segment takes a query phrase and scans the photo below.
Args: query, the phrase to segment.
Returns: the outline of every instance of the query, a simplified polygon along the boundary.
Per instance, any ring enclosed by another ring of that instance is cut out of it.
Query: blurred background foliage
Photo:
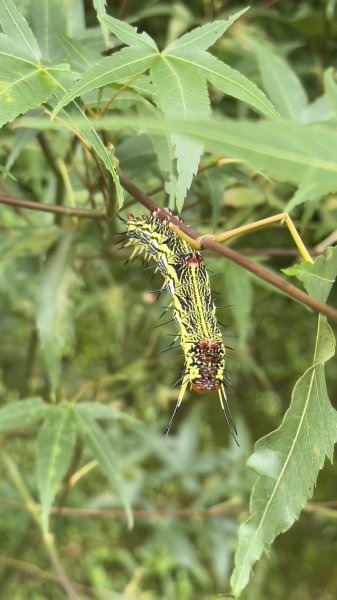
[[[1,206],[0,273],[1,403],[9,403],[23,397],[50,394],[46,366],[52,354],[40,350],[35,315],[50,294],[60,293],[59,335],[64,343],[60,398],[100,402],[135,418],[134,422],[122,419],[103,424],[116,452],[129,499],[135,510],[135,527],[128,531],[121,502],[107,480],[96,468],[80,471],[91,459],[80,442],[55,504],[74,510],[52,516],[52,528],[64,569],[78,586],[80,598],[210,600],[228,591],[238,525],[247,516],[249,496],[255,475],[244,465],[256,439],[278,427],[287,408],[294,383],[311,363],[316,316],[222,259],[207,255],[218,305],[232,305],[219,311],[219,319],[225,323],[224,338],[229,347],[228,368],[233,388],[228,394],[240,435],[240,449],[232,444],[216,398],[189,393],[176,417],[169,439],[164,443],[163,434],[178,396],[174,383],[181,374],[182,356],[178,349],[163,354],[171,342],[172,324],[157,328],[165,299],[154,302],[162,281],[138,261],[124,265],[130,252],[113,244],[111,229],[122,230],[120,224],[62,218],[48,214]],[[263,87],[256,55],[248,41],[253,38],[267,52],[288,61],[312,103],[323,94],[323,70],[336,61],[336,1],[255,1],[237,26],[215,44],[213,53]],[[68,133],[7,129],[1,131],[0,161],[5,173],[0,183],[0,193],[50,203],[102,206],[102,178],[93,161],[86,164]],[[336,596],[337,529],[333,514],[312,513],[309,508],[291,530],[276,540],[269,558],[263,556],[242,599],[333,600]],[[0,462],[0,586],[2,598],[33,600],[64,598],[65,593],[52,573],[39,533],[18,491],[12,469]],[[255,174],[253,179],[237,166],[224,165],[198,174],[188,195],[182,218],[200,231],[227,229],[280,212],[295,191],[290,185],[273,183]],[[210,0],[175,2],[107,1],[108,13],[148,32],[161,47],[197,24],[226,16],[245,7],[245,3]],[[162,183],[150,137],[124,134],[110,136],[123,169],[142,190],[150,191]],[[297,260],[287,228],[267,229],[233,241],[233,246],[277,272]],[[308,247],[314,247],[337,229],[337,197],[330,194],[324,201],[307,203],[295,213],[296,222]],[[1,448],[12,460],[33,497],[38,498],[35,478],[36,426],[0,437]],[[72,232],[61,293],[48,276],[60,225]],[[105,45],[91,0],[84,0],[88,52],[103,52]],[[247,106],[212,89],[213,110],[236,119],[251,116]],[[335,468],[328,463],[320,475],[313,500],[336,502]],[[331,402],[336,400],[337,376],[334,360],[326,365]],[[16,4],[30,21],[34,0],[17,0]],[[159,203],[166,201],[163,191],[154,196]],[[141,214],[129,197],[126,206]],[[61,176],[60,158],[69,176]],[[329,110],[322,106],[319,121]],[[336,304],[336,291],[328,301]]]

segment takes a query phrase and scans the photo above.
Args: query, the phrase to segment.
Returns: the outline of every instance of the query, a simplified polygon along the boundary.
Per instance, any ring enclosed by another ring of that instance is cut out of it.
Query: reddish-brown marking
[[[216,381],[207,381],[205,382],[201,380],[197,380],[197,381],[191,383],[191,386],[194,391],[201,394],[206,393],[219,391],[218,390],[220,387],[220,382]]]
[[[185,258],[186,263],[190,266],[193,267],[198,267],[204,263],[202,262],[204,262],[202,257],[198,255],[187,255]]]
[[[205,340],[201,340],[203,341],[199,341],[198,344],[200,349],[207,349],[209,346],[209,342]]]

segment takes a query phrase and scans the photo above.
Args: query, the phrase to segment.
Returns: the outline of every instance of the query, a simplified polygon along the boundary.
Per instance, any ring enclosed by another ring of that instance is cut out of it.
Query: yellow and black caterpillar
[[[181,403],[188,384],[197,393],[217,392],[231,433],[236,443],[238,443],[236,429],[228,405],[225,389],[225,348],[215,314],[215,306],[211,296],[209,277],[201,254],[194,250],[169,227],[170,214],[167,210],[167,217],[161,219],[155,210],[152,214],[136,217],[128,214],[127,231],[128,245],[136,246],[131,256],[143,255],[145,259],[153,258],[164,279],[162,290],[167,289],[172,297],[172,305],[174,316],[179,328],[180,341],[185,357],[185,362],[180,391],[177,404],[168,428],[168,432],[175,413]]]

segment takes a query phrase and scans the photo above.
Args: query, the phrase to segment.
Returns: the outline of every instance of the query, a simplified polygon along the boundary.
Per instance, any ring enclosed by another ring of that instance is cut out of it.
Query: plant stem
[[[54,214],[61,214],[67,216],[73,216],[81,218],[98,219],[102,219],[106,218],[105,211],[76,208],[51,204],[44,204],[34,201],[26,199],[19,199],[4,195],[0,195],[0,204],[10,205],[9,206],[25,208]]]
[[[313,310],[337,321],[337,310],[330,306],[319,302],[291,284],[270,272],[263,267],[251,261],[239,253],[214,241],[214,236],[202,236],[202,247],[226,258],[246,269],[261,279],[279,289],[284,293]],[[167,218],[167,212],[159,207],[155,202],[140,190],[123,174],[119,173],[121,185],[140,203],[151,211],[157,210],[159,215]],[[180,221],[176,216],[172,215],[170,221],[172,228],[182,237],[192,244],[196,248],[200,248],[198,241],[201,237],[198,233]]]

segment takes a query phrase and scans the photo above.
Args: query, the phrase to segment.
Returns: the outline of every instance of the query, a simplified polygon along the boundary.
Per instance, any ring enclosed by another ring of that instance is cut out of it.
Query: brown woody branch
[[[337,310],[329,305],[319,302],[291,284],[270,272],[263,267],[251,261],[244,256],[230,248],[223,246],[209,237],[203,235],[203,247],[212,251],[217,254],[225,257],[249,271],[255,275],[311,309],[326,316],[337,322]],[[147,196],[122,174],[119,174],[122,186],[140,203],[151,211],[156,210],[162,215],[167,217],[167,213],[163,212],[152,199]],[[200,235],[173,215],[171,216],[171,222],[184,233],[191,238],[195,240],[199,239]]]
[[[214,241],[211,237],[203,236],[203,247],[210,250],[219,255],[221,255],[244,268],[263,280],[277,288],[290,297],[307,306],[314,311],[322,314],[337,322],[337,310],[329,305],[319,302],[288,282],[270,272],[262,266],[255,263],[239,253]],[[0,195],[0,203],[13,206],[46,212],[55,213],[82,218],[95,219],[105,219],[106,215],[104,211],[83,209],[49,204],[48,205],[25,199],[18,199],[7,196]],[[145,194],[136,186],[122,173],[119,174],[121,184],[125,190],[129,192],[137,201],[151,211],[158,210],[158,214],[167,217],[167,213],[154,202],[150,197]],[[193,240],[197,240],[201,236],[187,225],[181,222],[178,217],[172,215],[171,220],[172,224],[178,228]]]

